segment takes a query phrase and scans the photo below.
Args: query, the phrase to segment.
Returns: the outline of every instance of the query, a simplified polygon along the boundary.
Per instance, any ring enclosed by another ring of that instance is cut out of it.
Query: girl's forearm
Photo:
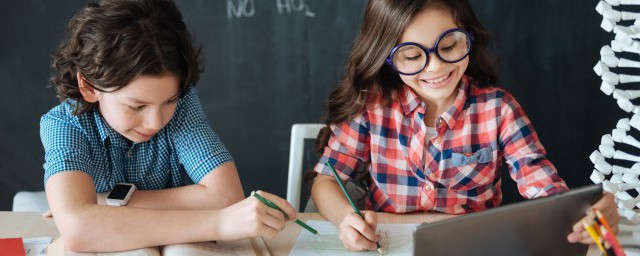
[[[323,216],[337,226],[339,225],[347,214],[354,212],[352,207],[346,198],[333,176],[319,174],[315,179],[312,187],[311,194],[312,198],[320,213]]]

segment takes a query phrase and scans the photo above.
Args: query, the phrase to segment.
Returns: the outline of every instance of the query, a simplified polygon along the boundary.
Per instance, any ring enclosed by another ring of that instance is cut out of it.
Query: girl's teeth
[[[432,84],[439,83],[445,80],[449,77],[450,73],[445,76],[437,79],[431,80],[426,80],[427,82]]]

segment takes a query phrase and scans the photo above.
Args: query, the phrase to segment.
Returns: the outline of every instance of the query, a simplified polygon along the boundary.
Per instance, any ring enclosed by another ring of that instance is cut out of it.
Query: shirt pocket
[[[470,190],[479,186],[491,183],[495,177],[495,159],[493,149],[490,147],[485,147],[475,152],[452,152],[451,165],[448,169],[450,179],[449,188],[453,190]]]

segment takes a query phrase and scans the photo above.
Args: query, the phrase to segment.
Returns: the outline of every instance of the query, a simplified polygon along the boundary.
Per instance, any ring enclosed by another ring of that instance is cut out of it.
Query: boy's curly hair
[[[180,82],[180,94],[183,95],[189,88],[197,83],[201,69],[201,47],[195,47],[180,13],[174,2],[167,0],[105,0],[95,4],[89,4],[76,13],[69,22],[67,29],[67,35],[53,55],[51,82],[57,91],[57,97],[62,101],[69,99],[77,101],[73,114],[79,115],[95,108],[98,104],[86,102],[80,92],[77,74],[81,74],[91,87],[99,91],[114,91],[120,89],[141,75],[155,76],[170,73],[177,76]]]

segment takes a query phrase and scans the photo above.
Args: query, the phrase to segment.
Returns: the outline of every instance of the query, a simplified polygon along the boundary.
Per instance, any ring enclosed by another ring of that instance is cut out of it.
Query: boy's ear
[[[100,92],[95,89],[90,85],[88,83],[80,72],[77,72],[77,78],[79,89],[82,95],[85,100],[86,101],[90,103],[94,103],[98,101],[98,95]]]

